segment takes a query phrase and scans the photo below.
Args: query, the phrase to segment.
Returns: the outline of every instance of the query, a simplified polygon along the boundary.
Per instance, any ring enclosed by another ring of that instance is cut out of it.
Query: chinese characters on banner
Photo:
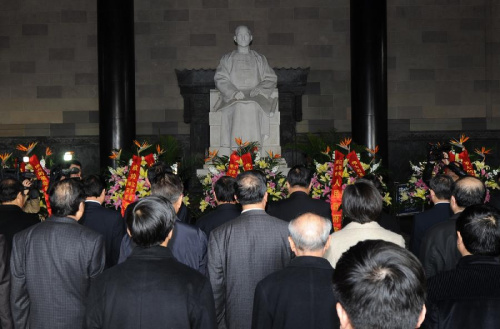
[[[47,192],[49,185],[49,180],[45,172],[41,166],[38,158],[36,155],[32,155],[29,159],[29,161],[34,171],[37,178],[37,179],[42,181],[42,189],[44,194],[47,207],[48,214],[51,215],[51,209],[49,200],[49,196]]]
[[[339,209],[341,205],[342,197],[342,178],[343,170],[344,154],[336,150],[335,153],[335,157],[333,174],[331,188],[331,206],[333,225],[334,230],[337,231],[341,229],[342,221],[342,211]]]
[[[122,202],[121,211],[123,217],[127,206],[135,200],[135,194],[137,186],[137,182],[140,175],[141,161],[141,157],[134,154],[131,167],[128,175]]]

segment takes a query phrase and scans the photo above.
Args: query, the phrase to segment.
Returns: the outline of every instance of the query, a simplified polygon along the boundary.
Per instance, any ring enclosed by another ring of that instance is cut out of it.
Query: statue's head
[[[235,33],[234,40],[238,46],[244,47],[248,47],[250,44],[252,40],[252,35],[250,29],[246,26],[239,26],[235,29]]]

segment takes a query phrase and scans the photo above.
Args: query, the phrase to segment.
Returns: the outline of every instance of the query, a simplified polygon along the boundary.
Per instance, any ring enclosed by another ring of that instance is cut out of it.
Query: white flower
[[[171,168],[174,174],[177,174],[178,168],[177,163],[173,163],[175,164],[171,165]]]
[[[255,154],[255,158],[254,162],[256,162],[260,161],[261,155],[260,156],[260,151],[257,151]]]
[[[276,167],[273,167],[271,171],[274,173],[277,173],[279,168],[279,166],[274,166]]]
[[[377,163],[373,164],[371,168],[371,172],[375,172],[380,165],[380,161]]]
[[[214,175],[218,174],[220,172],[213,166],[208,166],[208,169],[211,174]]]
[[[45,164],[46,164],[45,160],[42,156],[42,160],[41,158],[40,163],[41,167],[45,168]]]

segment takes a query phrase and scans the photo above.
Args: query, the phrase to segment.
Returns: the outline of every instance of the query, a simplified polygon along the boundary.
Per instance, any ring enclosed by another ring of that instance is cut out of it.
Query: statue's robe
[[[221,111],[222,115],[221,136],[221,147],[237,148],[235,138],[240,138],[244,141],[258,141],[262,147],[264,141],[269,135],[270,116],[274,114],[277,100],[270,97],[277,84],[277,76],[269,65],[265,57],[250,49],[248,54],[244,54],[234,51],[223,56],[217,69],[214,78],[216,86],[221,93],[221,97],[215,107],[215,111]],[[242,91],[245,97],[240,101],[233,98],[238,91]],[[256,88],[260,88],[260,94],[254,97],[250,97],[250,92]]]

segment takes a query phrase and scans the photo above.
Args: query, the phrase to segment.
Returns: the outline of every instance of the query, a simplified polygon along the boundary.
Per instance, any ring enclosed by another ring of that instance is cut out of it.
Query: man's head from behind
[[[446,175],[435,175],[430,181],[431,198],[433,194],[434,195],[433,199],[438,200],[450,200],[454,186],[454,181],[450,176]]]
[[[358,329],[373,328],[396,329],[412,329],[418,327],[425,317],[426,280],[422,266],[418,260],[411,252],[392,243],[379,240],[365,240],[352,247],[341,256],[336,266],[333,281],[339,300],[337,311],[343,328],[353,328]]]
[[[182,202],[183,188],[183,184],[179,176],[169,172],[163,172],[155,176],[151,183],[151,194],[154,195],[163,197],[167,199],[173,205],[176,212],[180,209]]]
[[[455,186],[453,190],[451,202],[451,206],[454,212],[458,212],[469,206],[479,204],[483,204],[485,200],[486,194],[486,189],[484,183],[477,178],[469,176],[467,176],[459,179],[455,182]]]
[[[236,179],[237,184],[237,188],[236,195],[240,204],[243,206],[251,204],[257,204],[267,200],[267,183],[264,174],[259,171],[252,170],[250,171],[246,171],[238,175]]]
[[[82,181],[84,192],[86,198],[98,198],[101,203],[104,201],[104,197],[105,191],[106,186],[104,181],[100,176],[96,175],[90,175],[85,177]]]
[[[352,221],[363,224],[376,220],[382,211],[383,203],[382,197],[372,182],[363,179],[359,179],[353,184],[349,185],[348,184],[343,193],[342,200],[342,209],[345,217],[346,217]]]
[[[226,203],[235,202],[236,185],[236,181],[233,177],[227,176],[222,176],[215,182],[214,187],[215,197],[218,203]]]
[[[132,211],[128,211],[126,220],[128,229],[132,239],[139,247],[149,247],[158,245],[162,245],[166,246],[168,240],[171,236],[176,217],[175,211],[171,203],[166,199],[160,196],[149,196],[138,201],[133,207]]]
[[[78,220],[83,214],[83,202],[85,197],[81,181],[77,179],[66,179],[55,182],[49,191],[49,200],[53,215],[59,217],[73,217]]]
[[[329,234],[332,226],[331,221],[315,214],[310,213],[306,213],[294,219],[289,223],[288,227],[290,235],[288,239],[292,250],[298,256],[323,256],[326,250],[329,246],[330,236]]]
[[[460,252],[463,256],[470,254],[477,255],[496,256],[500,255],[500,212],[493,207],[486,205],[474,205],[466,208],[457,219],[456,226],[458,233],[457,245]]]
[[[21,199],[24,195],[24,187],[21,182],[13,178],[4,178],[0,183],[0,203],[4,204],[5,203],[9,203],[14,202],[17,200],[21,201]]]
[[[302,165],[297,165],[290,169],[290,170],[287,175],[287,182],[289,185],[289,187],[297,187],[304,188],[308,189],[310,185],[312,178],[313,174],[311,170]]]

